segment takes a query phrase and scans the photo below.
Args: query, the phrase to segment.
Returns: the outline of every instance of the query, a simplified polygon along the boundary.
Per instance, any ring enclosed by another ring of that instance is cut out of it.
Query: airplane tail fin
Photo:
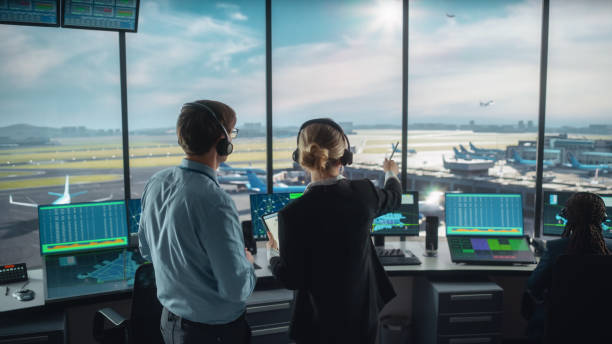
[[[479,150],[474,146],[472,142],[470,140],[469,145],[470,149],[471,149],[476,152]]]
[[[266,184],[262,182],[252,170],[248,170],[247,172],[247,176],[249,184],[249,189],[251,189],[259,191],[264,191],[265,193],[266,188]]]
[[[513,150],[513,157],[516,162],[521,163],[523,160],[520,156],[516,150]]]
[[[69,195],[69,175],[66,175],[65,185],[64,194],[65,195]]]
[[[582,165],[581,164],[571,152],[568,152],[568,156],[571,164],[573,168],[578,168]]]
[[[459,155],[459,152],[456,147],[453,147],[453,150],[456,156]]]

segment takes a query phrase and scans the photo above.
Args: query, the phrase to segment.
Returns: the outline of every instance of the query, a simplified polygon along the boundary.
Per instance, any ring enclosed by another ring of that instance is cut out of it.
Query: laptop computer
[[[452,261],[456,263],[483,264],[527,264],[536,263],[535,258],[524,235],[522,194],[456,193],[446,193],[445,198],[445,211],[446,233]]]

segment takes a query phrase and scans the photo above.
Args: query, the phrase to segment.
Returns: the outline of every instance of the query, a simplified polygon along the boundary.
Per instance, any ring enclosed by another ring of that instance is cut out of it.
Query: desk
[[[6,287],[4,286],[0,287],[0,313],[8,311],[30,308],[41,306],[43,306],[45,302],[45,292],[43,278],[43,273],[42,269],[33,269],[28,271],[29,282],[26,287],[26,289],[34,290],[35,294],[34,299],[29,301],[19,301],[12,296],[13,292],[18,290],[26,283],[24,281],[8,284],[9,290],[9,294],[5,296]]]
[[[535,268],[537,264],[515,265],[483,265],[456,263],[451,261],[448,245],[445,237],[439,237],[438,254],[436,257],[427,257],[423,255],[425,248],[424,237],[416,237],[414,238],[408,238],[407,241],[389,241],[385,243],[385,248],[399,248],[403,250],[407,249],[414,253],[422,263],[421,265],[391,266],[384,266],[385,269],[390,276],[429,275],[456,275],[468,273],[473,273],[486,275],[491,274],[508,274],[529,275]],[[266,278],[273,277],[268,265],[265,248],[258,250],[258,254],[254,255],[256,263],[262,268],[255,271],[258,278]]]

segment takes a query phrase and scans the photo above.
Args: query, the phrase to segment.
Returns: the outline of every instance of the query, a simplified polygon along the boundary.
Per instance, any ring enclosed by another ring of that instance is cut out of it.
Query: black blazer
[[[379,310],[396,295],[393,288],[375,252],[370,238],[371,224],[375,217],[398,208],[401,202],[401,187],[397,178],[389,178],[383,189],[376,188],[369,180],[341,180],[335,184],[314,186],[300,198],[291,203],[279,212],[279,237],[280,257],[272,258],[270,263],[273,274],[288,289],[296,290],[290,332],[290,337],[300,343],[375,343]]]
[[[528,279],[528,289],[532,296],[533,296],[537,299],[543,299],[544,295],[544,292],[550,288],[552,283],[552,273],[554,265],[559,257],[564,254],[569,244],[569,238],[561,238],[547,242],[546,249],[537,266]],[[607,248],[612,251],[612,241],[608,239],[605,239]]]

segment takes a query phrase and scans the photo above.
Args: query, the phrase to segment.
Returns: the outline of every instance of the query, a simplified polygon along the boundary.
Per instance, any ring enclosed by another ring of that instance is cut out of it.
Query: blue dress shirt
[[[256,281],[253,265],[246,259],[244,241],[235,204],[228,194],[219,187],[214,169],[200,163],[184,159],[181,165],[163,170],[155,174],[147,183],[142,198],[142,212],[138,234],[141,254],[154,264],[158,298],[162,305],[175,314],[188,320],[210,324],[223,324],[235,320],[245,311],[247,298],[253,291]]]

